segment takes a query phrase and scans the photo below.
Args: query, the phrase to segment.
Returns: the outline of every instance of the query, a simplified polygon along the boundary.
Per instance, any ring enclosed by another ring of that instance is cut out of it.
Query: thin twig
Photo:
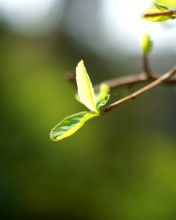
[[[148,13],[143,15],[144,19],[146,17],[151,17],[164,16],[174,15],[175,14],[173,10],[167,10],[169,11],[164,11],[153,13]]]
[[[150,78],[143,73],[139,74],[134,74],[126,76],[116,78],[106,81],[102,82],[108,85],[111,90],[111,91],[122,87],[126,87],[135,85],[139,85],[143,83],[148,83],[152,82],[160,77],[159,75],[154,75]],[[162,82],[165,84],[176,84],[176,77],[172,77],[172,79],[167,79],[169,80]],[[99,84],[97,85],[95,85],[94,88],[95,92],[99,91]]]
[[[148,83],[153,81],[159,78],[161,76],[157,75],[152,75],[152,78],[149,78],[145,73],[142,73],[138,74],[134,74],[121,77],[119,77],[109,80],[102,82],[108,85],[111,91],[116,90],[116,89],[128,86],[139,85],[143,83]],[[76,89],[77,88],[75,74],[71,73],[70,72],[67,76],[66,74],[66,79],[70,81],[73,85]],[[173,78],[169,79],[168,80],[163,82],[165,84],[176,84],[176,77],[171,77]],[[100,85],[98,84],[99,85],[94,85],[94,90],[95,92],[99,91]]]
[[[145,75],[147,74],[142,73],[138,74],[134,74],[121,77],[118,77],[110,80],[104,81],[102,82],[108,85],[112,92],[112,90],[113,90],[127,86],[139,85],[142,83],[148,83],[153,81],[159,78],[160,76],[155,74],[155,75],[152,76],[152,78],[147,78],[149,77]],[[77,87],[75,78],[75,74],[73,74],[69,73],[69,77],[66,76],[66,79],[70,81],[76,89]],[[176,84],[176,77],[171,77],[173,78],[167,80],[162,83],[172,85]],[[94,85],[94,90],[95,92],[99,91],[100,85],[98,84],[96,85]]]
[[[103,115],[105,114],[114,108],[115,108],[121,104],[127,101],[135,98],[141,94],[142,94],[147,91],[153,88],[167,80],[173,76],[176,72],[176,68],[175,66],[172,70],[160,77],[153,82],[139,90],[124,98],[108,106],[102,113]]]
[[[149,78],[153,78],[151,72],[150,68],[149,67],[148,60],[148,56],[144,54],[142,59],[143,63],[143,68],[144,74],[145,72],[148,77]]]
[[[111,91],[112,91],[118,88],[126,87],[126,86],[128,87],[133,85],[140,84],[145,82],[149,82],[150,81],[151,83],[151,78],[149,81],[148,76],[145,75],[147,74],[141,73],[139,74],[134,74],[120,77],[114,78],[110,80],[103,81],[103,83],[107,84]],[[99,91],[100,85],[98,84],[99,85],[94,85],[94,90],[95,92]]]

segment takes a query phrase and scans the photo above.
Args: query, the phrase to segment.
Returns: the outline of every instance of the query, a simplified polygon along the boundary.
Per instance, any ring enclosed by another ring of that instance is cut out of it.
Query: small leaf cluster
[[[73,134],[85,124],[85,122],[94,117],[101,116],[103,112],[102,113],[102,108],[106,105],[110,97],[110,93],[109,95],[110,90],[108,86],[104,83],[100,84],[100,87],[99,92],[95,93],[91,82],[88,74],[87,73],[83,60],[81,60],[78,64],[76,68],[76,80],[78,89],[77,93],[75,97],[79,102],[86,106],[89,110],[90,111],[85,111],[74,114],[68,117],[67,117],[58,124],[51,130],[50,134],[50,138],[54,141],[58,141],[68,137]],[[142,49],[145,56],[147,56],[150,52],[152,48],[152,42],[148,33],[147,32],[142,39],[141,44]]]
[[[176,10],[174,9],[169,9],[167,6],[156,2],[155,4],[156,8],[157,9],[151,9],[147,11],[143,14],[143,18],[145,18],[147,20],[154,22],[162,22],[167,20],[172,19],[172,20],[176,18]]]
[[[99,92],[95,93],[85,67],[82,59],[78,64],[76,68],[76,79],[78,91],[75,97],[78,101],[87,107],[90,110],[77,113],[67,117],[58,124],[51,130],[50,134],[50,138],[54,141],[58,141],[68,137],[76,132],[80,128],[85,124],[85,122],[94,117],[103,115],[106,109],[102,110],[102,109],[107,103],[110,97],[109,92],[109,88],[105,83],[100,84]],[[147,11],[143,16],[147,20],[155,22],[160,22],[165,21],[169,19],[176,19],[176,9],[170,9],[164,5],[159,3],[155,3],[156,9],[152,9]],[[152,49],[152,42],[148,33],[146,33],[143,37],[141,41],[141,46],[143,51],[144,61]],[[168,3],[171,4],[171,0],[168,0]],[[112,103],[110,106],[112,107]]]
[[[84,111],[70,116],[66,118],[58,124],[51,130],[50,137],[53,141],[57,141],[67,137],[73,134],[80,128],[85,124],[85,122],[94,117],[100,116],[102,112],[102,107],[104,107],[108,101],[110,96],[108,93],[109,93],[109,88],[106,84],[102,84],[100,85],[100,89],[98,93],[94,93],[93,87],[85,67],[82,59],[78,64],[76,68],[76,78],[78,90],[78,94],[76,94],[76,99],[83,104],[90,110],[88,111]]]

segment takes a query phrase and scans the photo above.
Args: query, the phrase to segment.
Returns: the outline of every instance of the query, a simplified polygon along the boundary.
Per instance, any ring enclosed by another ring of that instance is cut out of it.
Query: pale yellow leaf
[[[88,108],[92,111],[99,112],[96,106],[96,104],[94,92],[91,81],[90,80],[85,68],[83,60],[81,60],[78,64],[76,68],[76,77],[78,89],[78,95],[80,99],[81,102]]]

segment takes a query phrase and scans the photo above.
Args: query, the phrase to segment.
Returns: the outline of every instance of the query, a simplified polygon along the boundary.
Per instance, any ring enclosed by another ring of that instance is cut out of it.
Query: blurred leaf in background
[[[153,1],[164,5],[166,5],[168,7],[176,7],[176,0],[159,0],[157,1]]]

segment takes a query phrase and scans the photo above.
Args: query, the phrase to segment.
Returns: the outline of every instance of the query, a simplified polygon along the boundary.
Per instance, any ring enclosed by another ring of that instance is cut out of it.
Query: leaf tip
[[[78,62],[77,67],[77,68],[81,66],[84,66],[84,61],[82,59]]]

